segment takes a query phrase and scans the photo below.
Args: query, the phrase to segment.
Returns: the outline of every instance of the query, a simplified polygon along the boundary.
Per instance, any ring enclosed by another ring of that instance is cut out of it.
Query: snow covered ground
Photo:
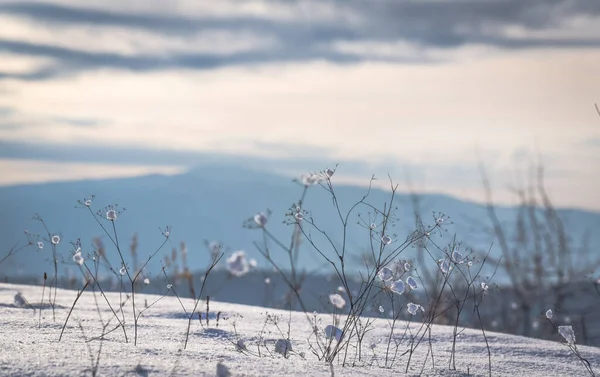
[[[106,322],[112,318],[107,330],[112,330],[117,322],[101,295],[88,290],[83,293],[72,314],[61,341],[59,341],[60,331],[78,291],[58,290],[55,319],[46,298],[41,306],[42,286],[0,284],[0,376],[72,376],[91,375],[93,360],[99,355],[98,376],[227,376],[226,369],[234,376],[343,376],[375,376],[404,375],[409,355],[399,356],[409,347],[406,340],[401,344],[397,359],[391,369],[382,368],[390,330],[387,319],[376,319],[372,330],[367,333],[362,362],[357,366],[343,367],[335,361],[332,368],[316,358],[311,351],[311,326],[303,313],[216,302],[210,302],[209,325],[201,325],[197,319],[193,321],[187,348],[183,351],[187,322],[179,301],[171,293],[146,311],[139,320],[138,346],[133,345],[133,327],[130,301],[123,306],[129,343],[125,342],[123,329],[119,328],[106,335],[104,340],[94,339],[102,333],[100,317]],[[496,333],[487,333],[491,352],[493,376],[584,376],[589,375],[581,363],[564,344]],[[452,328],[435,325],[432,332],[433,366],[431,355],[426,358],[430,343],[426,340],[413,353],[409,375],[448,376],[484,376],[488,374],[488,355],[481,331],[466,329],[461,334],[456,345],[456,371],[449,368],[452,343]],[[600,372],[600,349],[580,346],[579,351],[591,364],[595,373]],[[285,358],[274,351],[277,340],[287,337],[288,323],[293,351]],[[157,300],[160,296],[138,294],[135,299],[140,308]],[[107,298],[120,317],[119,293],[107,293]],[[318,314],[321,329],[331,322],[331,314]],[[235,344],[240,338],[245,342],[248,352],[239,352]],[[15,297],[19,291],[31,306],[19,304]],[[193,306],[193,300],[181,299],[183,304],[189,312]],[[394,333],[400,336],[405,330],[405,323],[400,323]],[[277,315],[278,325],[267,319]],[[419,324],[412,323],[410,328],[415,332]],[[220,311],[218,326],[215,318]],[[200,310],[207,310],[202,302]]]

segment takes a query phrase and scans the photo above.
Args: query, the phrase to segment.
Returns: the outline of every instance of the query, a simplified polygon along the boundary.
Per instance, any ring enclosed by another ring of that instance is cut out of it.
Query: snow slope
[[[229,370],[232,376],[332,376],[332,369],[313,355],[309,347],[311,330],[307,317],[303,313],[216,302],[210,302],[210,326],[201,326],[198,320],[193,321],[187,349],[182,351],[187,321],[180,304],[171,292],[145,312],[139,322],[138,346],[133,345],[133,325],[129,319],[126,326],[129,343],[125,343],[123,330],[119,328],[105,336],[104,342],[93,338],[102,333],[99,315],[105,322],[113,317],[108,330],[114,327],[116,320],[101,295],[86,290],[76,305],[60,343],[58,338],[77,291],[58,290],[55,321],[47,302],[48,288],[45,303],[41,306],[42,287],[6,284],[0,284],[0,376],[72,376],[91,375],[92,362],[101,347],[98,376],[217,376],[218,363],[222,363],[219,376],[226,376],[225,369]],[[492,355],[492,375],[497,376],[584,376],[589,375],[577,358],[563,344],[496,333],[487,333]],[[429,356],[422,375],[441,376],[485,376],[488,372],[488,356],[481,331],[466,329],[461,333],[456,346],[456,370],[448,369],[453,328],[435,325],[432,332],[432,344],[435,366]],[[405,375],[407,356],[398,356],[392,369],[382,368],[389,328],[387,319],[376,319],[372,331],[368,332],[366,344],[377,343],[373,350],[365,346],[363,364],[349,368],[333,363],[334,376],[374,376]],[[408,375],[419,375],[430,343],[426,342],[418,347],[413,356]],[[286,358],[274,352],[275,342],[287,333],[289,324],[293,352]],[[582,356],[588,359],[596,373],[600,370],[600,348],[579,346]],[[146,299],[149,305],[161,296],[138,294],[136,300],[142,308]],[[107,293],[107,298],[118,312],[119,293]],[[318,314],[321,329],[331,322],[331,314]],[[14,297],[19,291],[34,308],[18,304]],[[243,338],[249,352],[243,353],[236,350],[236,341]],[[128,301],[123,307],[126,320],[131,318],[131,305]],[[278,326],[267,320],[267,313],[279,316]],[[193,306],[193,300],[181,299],[188,312]],[[397,335],[406,330],[403,323],[397,326]],[[257,356],[257,343],[267,344],[261,347],[261,356]],[[402,343],[399,354],[409,347]],[[215,315],[220,312],[218,328]],[[410,328],[415,330],[419,324],[413,323]],[[200,310],[207,310],[202,302]]]

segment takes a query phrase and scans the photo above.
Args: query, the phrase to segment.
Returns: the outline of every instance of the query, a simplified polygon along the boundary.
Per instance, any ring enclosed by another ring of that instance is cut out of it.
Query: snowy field
[[[54,320],[47,298],[41,306],[42,286],[0,284],[0,376],[90,376],[99,354],[97,373],[102,376],[330,376],[376,376],[405,375],[408,355],[400,356],[409,346],[406,338],[400,344],[399,353],[391,369],[382,368],[390,332],[389,321],[377,318],[367,336],[360,365],[343,367],[336,361],[332,367],[317,359],[310,349],[315,342],[307,316],[303,313],[216,302],[210,302],[209,325],[193,320],[187,348],[183,348],[188,321],[177,298],[170,294],[144,312],[139,321],[138,346],[133,345],[133,327],[130,301],[122,307],[127,321],[125,328],[129,340],[126,344],[123,329],[119,327],[105,336],[104,340],[94,339],[103,333],[100,317],[105,323],[111,320],[105,331],[112,330],[117,322],[101,295],[88,290],[80,298],[59,341],[60,331],[78,291],[58,290]],[[557,343],[495,333],[487,333],[491,354],[492,376],[583,376],[590,375],[566,346],[558,342],[561,338],[557,333]],[[460,335],[456,344],[456,371],[449,368],[452,343],[452,328],[434,325],[430,342],[426,339],[413,353],[408,375],[445,376],[488,376],[488,355],[481,331],[465,329]],[[579,351],[591,364],[595,373],[600,372],[600,349],[580,346]],[[275,351],[277,340],[286,338],[289,329],[292,351],[285,357]],[[140,308],[157,300],[160,296],[136,294],[136,302]],[[107,293],[107,298],[121,317],[119,293]],[[332,314],[317,314],[321,329],[331,322]],[[406,323],[396,324],[395,336],[406,332]],[[181,299],[183,304],[189,312],[193,307],[193,300]],[[19,291],[27,301],[24,305],[14,298]],[[242,353],[235,347],[240,339],[246,347]],[[417,332],[420,324],[412,323],[409,331]],[[434,365],[431,356],[426,356],[431,343]],[[277,325],[272,321],[273,315],[278,316]],[[206,311],[202,302],[198,309]]]

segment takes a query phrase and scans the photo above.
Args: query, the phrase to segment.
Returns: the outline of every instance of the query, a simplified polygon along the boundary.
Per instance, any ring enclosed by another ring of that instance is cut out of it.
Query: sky
[[[367,184],[372,174],[384,178],[377,183],[388,187],[387,174],[404,189],[451,194],[463,199],[483,201],[481,165],[491,178],[495,201],[511,204],[516,200],[510,188],[527,186],[533,164],[542,164],[545,169],[545,185],[556,205],[600,211],[600,116],[593,105],[600,102],[600,2],[585,0],[510,0],[242,1],[238,0],[106,1],[94,3],[68,1],[0,1],[0,185],[140,175],[151,173],[178,174],[205,160],[221,159],[290,176],[339,164],[337,178],[346,183]]]

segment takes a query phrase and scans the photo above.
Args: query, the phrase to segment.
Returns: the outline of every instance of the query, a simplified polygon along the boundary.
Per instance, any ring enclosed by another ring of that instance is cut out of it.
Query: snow
[[[203,327],[197,319],[193,321],[187,348],[183,350],[187,320],[178,300],[171,292],[146,311],[139,321],[138,345],[134,346],[130,301],[123,306],[129,343],[125,343],[123,331],[119,329],[105,336],[104,342],[93,338],[103,333],[99,314],[105,322],[113,318],[108,330],[113,328],[116,321],[101,295],[88,288],[79,299],[60,342],[61,327],[78,292],[58,289],[55,321],[47,301],[41,306],[42,286],[0,284],[0,376],[72,376],[91,375],[92,359],[98,356],[98,348],[102,346],[98,370],[99,376],[227,376],[332,376],[330,365],[316,359],[310,349],[311,327],[304,313],[210,301],[209,326],[203,314]],[[587,372],[557,334],[556,342],[544,341],[523,337],[487,332],[492,361],[492,375],[497,376],[586,376]],[[456,346],[456,370],[449,369],[453,327],[435,325],[432,330],[432,346],[435,364],[433,368],[430,355],[422,375],[439,376],[484,376],[488,374],[488,355],[481,331],[466,329],[459,335]],[[366,334],[361,365],[343,367],[337,362],[332,363],[334,376],[371,376],[404,375],[408,356],[399,356],[391,370],[379,367],[378,363],[383,364],[390,325],[386,319],[374,319],[372,330]],[[419,375],[429,348],[427,337],[413,354],[409,375]],[[577,346],[581,355],[589,361],[596,374],[600,369],[600,348]],[[325,327],[332,322],[332,314],[317,314],[323,335]],[[136,303],[153,302],[161,296],[136,294]],[[120,297],[118,292],[110,292],[105,296],[118,311]],[[400,335],[405,329],[406,323],[396,322],[395,331]],[[188,311],[193,307],[193,299],[180,299]],[[257,344],[266,342],[267,347],[261,347],[261,357],[257,356]],[[411,323],[410,330],[417,331],[420,323]],[[286,359],[281,353],[282,348],[288,351]],[[402,344],[399,355],[409,346]],[[205,304],[198,305],[205,313]],[[285,340],[289,331],[290,344]],[[97,311],[95,297],[101,312]],[[277,317],[277,327],[272,321]]]

